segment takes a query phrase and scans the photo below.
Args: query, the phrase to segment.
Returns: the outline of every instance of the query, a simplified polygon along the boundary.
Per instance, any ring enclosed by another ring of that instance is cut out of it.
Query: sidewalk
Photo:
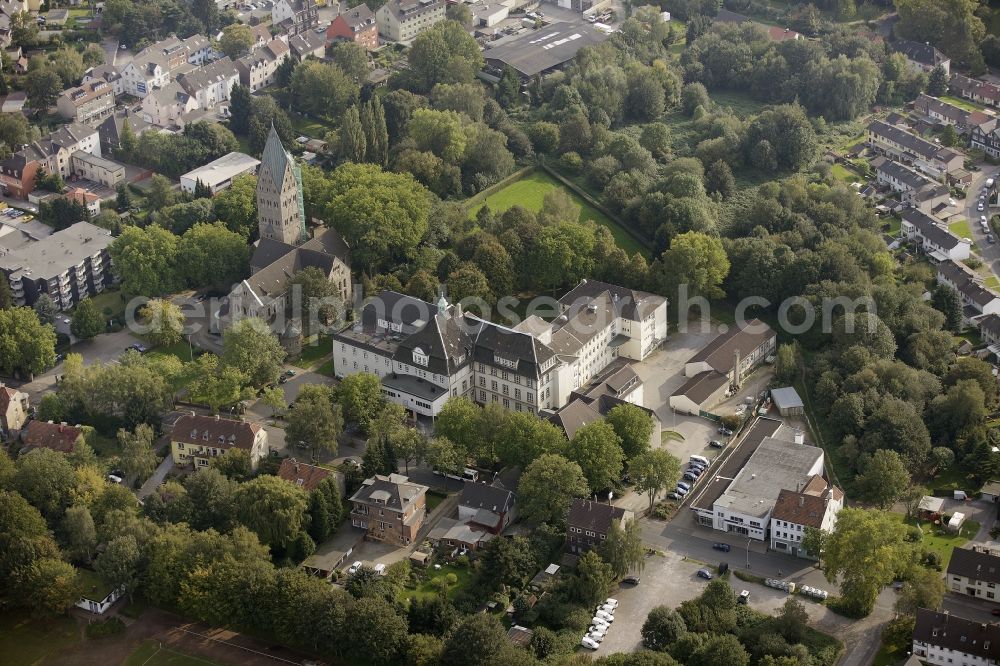
[[[162,484],[167,474],[173,469],[174,465],[172,455],[168,453],[166,457],[160,464],[152,475],[143,484],[137,493],[139,500],[143,499],[152,493],[158,486]]]

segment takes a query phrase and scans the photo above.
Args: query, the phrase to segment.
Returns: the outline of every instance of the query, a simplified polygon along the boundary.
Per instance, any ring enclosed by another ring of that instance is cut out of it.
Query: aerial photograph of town
[[[1000,666],[1000,0],[0,0],[0,666]]]

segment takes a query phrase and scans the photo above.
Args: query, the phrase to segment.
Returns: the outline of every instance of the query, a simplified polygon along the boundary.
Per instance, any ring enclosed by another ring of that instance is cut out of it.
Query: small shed
[[[932,521],[937,519],[943,509],[944,503],[944,498],[929,496],[924,496],[918,505],[917,512],[919,518]]]
[[[557,575],[560,569],[560,565],[552,563],[533,577],[529,584],[529,588],[533,590],[539,590],[546,586],[549,581]]]
[[[965,513],[955,512],[948,521],[947,526],[948,530],[954,532],[958,532],[966,519]]]
[[[802,399],[793,387],[784,387],[771,390],[771,397],[774,404],[782,416],[787,416],[800,415],[804,413],[804,405]]]
[[[533,635],[533,630],[516,624],[511,626],[507,633],[509,640],[516,646],[526,648],[530,645],[531,639]]]
[[[410,563],[422,567],[426,567],[428,563],[429,559],[429,554],[424,552],[416,551],[410,554],[409,559]]]
[[[982,491],[982,499],[986,501],[997,503],[1000,499],[1000,481],[992,480],[983,485]]]

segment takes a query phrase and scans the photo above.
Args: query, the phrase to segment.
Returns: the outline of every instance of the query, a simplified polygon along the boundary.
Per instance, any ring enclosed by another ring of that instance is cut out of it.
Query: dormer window
[[[414,347],[412,354],[412,359],[414,364],[422,366],[427,366],[429,362],[429,356],[419,347]]]
[[[208,441],[209,439],[209,435],[208,431],[205,431],[202,437],[203,441]]]

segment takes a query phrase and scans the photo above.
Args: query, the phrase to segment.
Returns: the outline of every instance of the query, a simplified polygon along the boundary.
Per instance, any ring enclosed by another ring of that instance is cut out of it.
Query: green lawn
[[[920,543],[923,548],[936,553],[940,556],[942,570],[946,570],[953,549],[961,547],[970,539],[975,537],[981,525],[976,521],[968,520],[964,523],[958,534],[949,533],[927,521],[907,520],[903,514],[891,514],[895,519],[910,525],[918,525],[922,530],[924,534]]]
[[[428,568],[428,578],[415,588],[406,587],[401,593],[403,598],[414,599],[426,599],[435,597],[439,592],[433,581],[453,573],[457,578],[457,582],[447,590],[447,597],[452,598],[471,583],[472,573],[470,567],[460,567],[453,564],[445,564],[438,570]]]
[[[982,111],[984,107],[964,98],[949,95],[945,95],[938,98],[942,100],[963,109],[970,111]]]
[[[78,576],[83,586],[84,594],[87,598],[96,601],[100,601],[107,597],[113,590],[113,586],[106,583],[94,572],[87,569],[77,569]]]
[[[333,376],[334,369],[332,356],[324,362],[312,371],[326,376]]]
[[[312,118],[292,112],[288,114],[291,122],[292,127],[296,133],[316,139],[324,139],[326,135],[332,128],[332,127],[322,122]]]
[[[830,173],[837,179],[848,184],[858,181],[861,177],[851,170],[840,164],[834,164],[831,166]]]
[[[912,649],[912,641],[907,641],[900,643],[887,643],[883,641],[880,648],[873,662],[873,666],[896,666],[901,663],[906,658],[908,651]]]
[[[541,210],[545,194],[554,189],[562,187],[560,183],[541,170],[536,170],[488,197],[485,202],[493,212],[503,212],[515,205],[519,205],[534,212]],[[570,191],[570,195],[581,208],[580,221],[591,220],[610,229],[618,245],[630,255],[639,252],[648,256],[648,250],[616,223],[601,212]],[[471,217],[483,206],[479,205],[469,211]]]
[[[107,290],[89,298],[101,314],[108,318],[115,318],[123,316],[125,308],[125,304],[119,290]]]
[[[436,491],[431,490],[426,493],[426,511],[428,515],[443,501],[446,499],[447,495]]]
[[[730,108],[738,117],[744,118],[758,114],[768,106],[767,104],[754,99],[749,95],[743,92],[722,90],[717,89],[710,93],[711,98],[718,106]]]
[[[1000,278],[993,276],[989,276],[984,281],[984,287],[991,289],[1000,289]]]
[[[972,233],[967,221],[963,219],[959,219],[949,225],[949,231],[960,238],[973,238]]]
[[[898,236],[901,228],[901,217],[897,215],[891,215],[887,221],[887,226],[883,227],[886,233],[892,236]]]
[[[19,611],[0,614],[0,653],[3,663],[21,666],[32,666],[46,661],[48,657],[81,640],[80,632],[74,620],[67,617],[46,621],[33,620],[25,613]]]
[[[169,648],[163,647],[161,642],[149,640],[143,642],[141,646],[125,660],[124,666],[201,666],[207,664],[216,664],[217,662],[185,654]]]
[[[933,491],[944,491],[963,490],[970,494],[977,492],[981,489],[983,482],[974,475],[960,468],[956,465],[932,478],[923,482],[927,487]]]
[[[183,340],[168,346],[158,347],[148,353],[151,356],[175,356],[185,363],[193,360],[192,353],[192,348],[188,340]]]
[[[298,359],[293,362],[294,365],[305,370],[310,370],[329,357],[332,352],[332,347],[331,336],[327,335],[314,335],[303,342],[302,353]]]

